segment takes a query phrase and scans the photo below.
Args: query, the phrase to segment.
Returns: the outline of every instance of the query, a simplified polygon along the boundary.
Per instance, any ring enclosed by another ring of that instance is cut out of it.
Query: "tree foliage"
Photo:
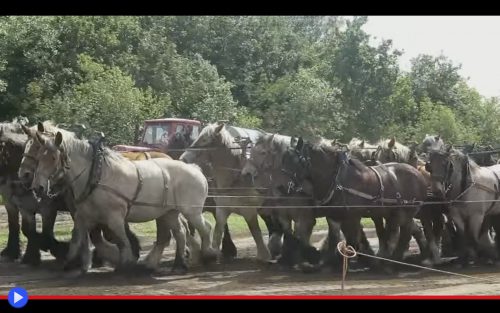
[[[393,47],[390,39],[373,44],[370,36],[363,29],[368,17],[262,16],[0,16],[0,113],[2,120],[25,114],[32,120],[49,118],[66,123],[84,123],[92,130],[105,131],[111,143],[132,143],[138,128],[146,118],[173,117],[195,118],[207,122],[225,120],[242,127],[258,127],[291,135],[335,137],[346,141],[355,136],[371,140],[396,135],[400,141],[420,141],[426,133],[439,133],[449,142],[473,141],[493,144],[498,142],[500,113],[498,98],[486,99],[470,86],[460,74],[461,65],[443,56],[420,55],[413,59],[410,72],[400,70],[398,63],[402,53]]]

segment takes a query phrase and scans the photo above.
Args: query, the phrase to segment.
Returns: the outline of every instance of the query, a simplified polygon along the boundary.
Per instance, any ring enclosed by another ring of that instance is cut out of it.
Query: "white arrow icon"
[[[14,292],[14,303],[16,303],[23,299],[24,297],[19,294],[16,292]]]

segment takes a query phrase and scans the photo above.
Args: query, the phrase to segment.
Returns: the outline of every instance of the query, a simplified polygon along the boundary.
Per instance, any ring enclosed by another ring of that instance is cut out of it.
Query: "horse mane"
[[[64,131],[65,133],[61,132],[63,135],[63,140],[61,146],[62,148],[68,155],[75,151],[84,154],[89,154],[93,152],[92,149],[93,149],[91,144],[89,144],[87,140],[77,138],[75,134],[68,131]],[[112,160],[118,161],[122,161],[127,160],[124,156],[108,147],[104,147],[103,154],[106,156],[105,161]]]
[[[277,134],[270,134],[266,133],[258,137],[256,141],[255,145],[264,144],[268,144],[270,145],[272,150],[278,152],[280,158],[281,157],[282,157],[291,145],[291,137],[283,135]]]
[[[400,162],[409,160],[411,152],[410,148],[396,141],[392,149],[396,150],[399,154],[402,160],[397,160]],[[391,149],[389,146],[390,139],[382,139],[376,144],[380,147],[385,150],[387,150]]]
[[[73,132],[57,127],[55,123],[51,120],[47,120],[42,122],[42,123],[44,127],[44,134],[52,136],[55,136],[60,131],[63,136],[63,138],[70,138],[68,137],[76,138],[76,134]],[[35,125],[29,128],[33,131],[38,131],[38,127],[39,126]]]
[[[348,149],[350,150],[355,149],[372,148],[377,148],[377,145],[375,145],[365,140],[360,139],[356,137],[353,137],[348,144]],[[360,145],[363,141],[364,142],[364,146],[365,147],[361,148]]]
[[[459,158],[461,160],[459,161],[468,160],[471,167],[475,168],[479,168],[482,166],[479,166],[475,160],[462,152],[463,151],[457,150],[459,149],[452,148],[450,152],[450,156],[455,156]]]
[[[332,140],[322,137],[318,137],[311,143],[314,145],[323,147],[324,146],[332,146]]]

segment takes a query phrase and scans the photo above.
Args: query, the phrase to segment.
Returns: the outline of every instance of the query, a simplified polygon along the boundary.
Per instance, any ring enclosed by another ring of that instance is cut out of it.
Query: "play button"
[[[27,303],[28,299],[28,295],[26,290],[17,286],[9,291],[8,297],[8,301],[11,306],[15,308],[20,308],[24,307]]]

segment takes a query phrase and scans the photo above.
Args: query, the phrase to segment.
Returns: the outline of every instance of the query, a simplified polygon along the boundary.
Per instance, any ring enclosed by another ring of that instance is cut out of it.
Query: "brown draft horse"
[[[359,160],[348,158],[346,152],[339,146],[304,143],[300,137],[297,145],[287,151],[282,160],[284,170],[296,186],[301,186],[307,181],[312,184],[314,198],[318,201],[318,204],[327,207],[314,209],[316,216],[324,216],[342,220],[342,229],[348,243],[358,248],[367,248],[360,246],[360,221],[362,217],[384,217],[387,222],[383,231],[384,236],[378,254],[383,257],[402,259],[404,253],[408,248],[414,218],[427,195],[427,183],[418,170],[408,164],[394,163],[368,167]],[[328,208],[328,206],[344,206],[342,207]]]

